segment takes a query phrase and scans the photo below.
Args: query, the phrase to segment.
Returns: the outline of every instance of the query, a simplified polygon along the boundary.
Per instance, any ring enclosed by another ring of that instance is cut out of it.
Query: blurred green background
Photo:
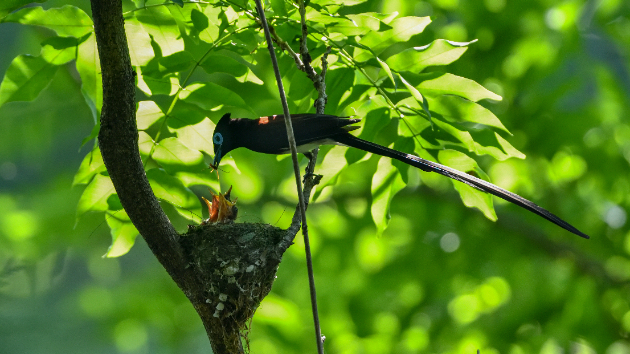
[[[486,156],[476,158],[495,183],[537,202],[592,236],[586,241],[514,206],[495,200],[499,220],[494,224],[477,211],[463,206],[450,181],[412,172],[410,184],[393,199],[389,228],[378,238],[369,212],[371,175],[377,158],[354,164],[343,172],[337,185],[325,191],[309,211],[320,310],[328,353],[474,353],[478,348],[483,353],[630,353],[630,234],[627,222],[630,198],[630,2],[620,0],[514,1],[498,0],[468,1],[450,0],[420,1],[391,0],[363,2],[348,11],[398,12],[404,15],[431,16],[433,22],[422,35],[425,44],[438,37],[458,41],[480,40],[446,70],[474,80],[504,97],[502,102],[487,105],[514,135],[509,139],[528,159],[497,162]],[[115,259],[103,259],[111,240],[102,215],[87,216],[75,223],[75,208],[83,187],[71,188],[72,178],[89,147],[80,148],[82,139],[89,134],[95,122],[81,94],[72,62],[57,72],[51,85],[33,102],[9,103],[0,108],[0,353],[148,353],[211,352],[202,326],[193,309],[139,238],[129,254]],[[249,341],[252,353],[315,353],[303,248],[299,237],[282,262],[273,291],[259,309],[250,328]],[[263,156],[239,165],[245,173],[230,180],[242,186],[239,196],[240,221],[262,221],[285,227],[294,209],[289,160]],[[3,74],[15,55],[39,52],[39,43],[50,34],[43,30],[11,24],[0,24],[0,70]],[[88,2],[70,1],[90,14]],[[47,1],[45,8],[60,6],[69,2]],[[234,151],[236,159],[251,152]]]

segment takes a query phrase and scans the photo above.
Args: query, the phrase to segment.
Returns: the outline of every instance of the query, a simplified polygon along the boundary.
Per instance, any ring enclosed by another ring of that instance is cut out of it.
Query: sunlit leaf
[[[168,9],[163,6],[153,7],[145,7],[134,13],[136,17],[142,26],[160,46],[162,53],[165,57],[184,50],[184,42],[181,36],[178,26]]]
[[[322,24],[321,19],[325,19],[334,24],[326,26],[326,30],[331,33],[339,33],[345,36],[367,35],[370,31],[378,30],[380,24],[380,20],[370,17],[369,16],[368,21],[360,21],[364,18],[359,18],[357,22],[352,19],[350,14],[347,19],[339,17],[325,16],[320,16],[313,18],[309,17],[309,20]],[[375,23],[377,26],[370,26]]]
[[[108,203],[107,201],[110,196],[116,192],[110,178],[97,173],[85,189],[81,197],[77,206],[77,217],[79,217],[85,213],[91,211],[104,211],[108,210]]]
[[[3,22],[4,18],[13,11],[20,8],[20,7],[25,6],[32,3],[42,3],[47,0],[3,0],[0,4],[0,22]]]
[[[206,17],[208,21],[208,27],[202,30],[200,30],[199,37],[202,41],[209,43],[213,43],[219,36],[219,27],[221,23],[220,19],[221,7],[208,6],[204,9],[203,13]],[[195,24],[195,28],[197,28],[197,24]]]
[[[312,0],[313,2],[318,4],[321,5],[338,5],[351,6],[360,4],[368,0]]]
[[[145,130],[165,116],[164,114],[154,101],[142,101],[138,103],[138,109],[136,113],[137,122],[137,126],[139,130]]]
[[[322,188],[334,182],[339,173],[343,170],[346,165],[345,153],[348,148],[346,147],[335,147],[328,152],[324,157],[321,164],[318,169],[318,173],[322,174],[324,176],[320,183],[320,187]]]
[[[151,43],[151,38],[142,25],[138,22],[136,18],[129,18],[125,20],[125,30],[127,37],[129,52],[131,59],[132,66],[142,66],[147,64],[155,55]]]
[[[42,46],[41,57],[52,65],[62,65],[68,63],[76,58],[76,47],[78,44],[78,40],[73,37],[51,37],[42,42]]]
[[[191,149],[181,143],[178,139],[171,137],[158,142],[152,157],[157,162],[166,170],[170,173],[174,173],[178,171],[190,171],[194,172],[202,170],[206,168],[204,163],[202,154],[199,151]]]
[[[74,177],[73,186],[81,184],[85,184],[89,182],[95,175],[106,171],[106,170],[99,147],[96,147],[86,155],[83,160],[79,168]]]
[[[448,95],[442,95],[444,96],[433,97],[429,99],[431,103],[431,110],[452,121],[458,122],[465,121],[484,125],[500,129],[508,133],[509,132],[497,117],[488,109],[474,102],[456,96]]]
[[[392,72],[387,63],[382,61],[380,58],[376,57],[376,58],[378,62],[386,73],[389,79],[391,80],[392,84],[392,85],[396,86],[396,82],[392,74]]]
[[[121,256],[127,253],[135,243],[135,239],[139,234],[137,230],[130,220],[128,216],[124,210],[120,210],[113,213],[109,212],[106,215],[106,221],[111,230],[112,242],[105,256],[109,258],[113,258]]]
[[[429,109],[429,105],[427,99],[414,87],[410,84],[401,76],[399,76],[402,82],[415,100],[420,105],[430,121],[431,121],[431,114]]]
[[[327,102],[326,110],[332,113],[339,113],[340,109],[339,105],[342,98],[347,95],[348,91],[353,90],[354,75],[355,77],[354,69],[342,67],[329,70],[326,76],[327,92],[328,99]]]
[[[496,221],[497,217],[493,206],[492,195],[478,190],[458,181],[453,181],[454,186],[460,195],[464,204],[469,207],[474,207],[479,209],[489,220]],[[480,169],[475,161],[467,155],[455,150],[441,150],[438,155],[438,160],[443,164],[464,172],[473,171],[481,177],[488,179],[487,175]]]
[[[476,40],[469,42],[454,42],[442,39],[438,39],[433,42],[425,46],[410,48],[403,51],[388,58],[386,62],[390,67],[397,71],[404,71],[419,72],[430,66],[441,65],[447,65],[458,59],[466,51],[469,44],[476,42]]]
[[[284,0],[271,0],[271,7],[275,13],[276,15],[283,16],[287,16],[287,11],[285,5]]]
[[[81,43],[78,48],[78,54],[76,62],[76,67],[81,77],[82,84],[81,91],[88,105],[92,111],[95,123],[100,117],[100,112],[102,105],[103,96],[102,85],[102,79],[100,63],[94,34]]]
[[[214,150],[212,140],[212,136],[216,125],[209,119],[202,119],[199,123],[192,125],[188,125],[176,130],[177,136],[180,141],[188,147],[204,152],[210,155],[214,155]]]
[[[151,152],[151,151],[154,147],[155,144],[153,139],[144,131],[139,131],[138,133],[139,137],[138,142],[139,150],[141,157],[142,161],[146,161],[147,157]]]
[[[57,70],[57,66],[50,63],[40,56],[20,55],[15,58],[7,70],[0,86],[0,106],[7,102],[20,101],[29,101],[35,99],[44,88],[49,84]]]
[[[244,100],[236,93],[226,88],[211,82],[205,83],[195,83],[187,86],[187,88],[180,93],[180,98],[186,102],[195,104],[204,109],[210,110],[221,105],[241,107],[246,105]]]
[[[475,102],[485,99],[489,99],[497,101],[501,101],[502,97],[488,90],[473,80],[468,79],[448,73],[446,73],[428,80],[422,81],[416,88],[428,96],[435,96],[447,94],[456,95],[463,97]]]
[[[93,31],[93,24],[91,18],[82,10],[74,6],[66,5],[60,8],[54,8],[45,10],[41,7],[29,7],[21,9],[5,17],[2,22],[15,22],[23,24],[46,27],[54,31],[60,36],[72,36],[78,38],[83,36]]]
[[[147,172],[147,177],[156,196],[156,197],[173,205],[181,215],[187,218],[191,218],[191,211],[197,215],[201,215],[201,204],[196,195],[182,184],[180,180],[168,174],[163,169],[152,169]]]
[[[383,157],[379,161],[377,170],[372,179],[371,189],[372,193],[372,199],[371,212],[372,218],[377,228],[377,234],[380,235],[386,229],[391,217],[389,213],[390,204],[392,199],[405,185],[397,169],[392,164],[391,159]]]
[[[389,24],[392,28],[381,32],[377,31],[370,32],[359,41],[360,44],[369,48],[372,54],[366,51],[354,56],[357,61],[365,61],[369,59],[374,55],[378,56],[381,53],[388,47],[393,44],[408,41],[412,36],[423,32],[424,28],[432,21],[429,17],[415,17],[411,16],[407,17],[396,18]]]

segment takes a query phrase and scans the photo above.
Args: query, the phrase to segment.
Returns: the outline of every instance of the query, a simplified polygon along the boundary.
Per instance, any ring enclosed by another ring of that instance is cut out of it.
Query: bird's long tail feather
[[[545,209],[526,199],[516,194],[499,187],[491,183],[468,174],[443,165],[408,154],[366,141],[349,134],[340,134],[332,138],[342,144],[369,152],[395,159],[421,169],[427,172],[435,172],[466,184],[480,190],[491,194],[517,205],[538,215],[567,230],[581,237],[588,239],[590,237],[583,233],[565,221]]]

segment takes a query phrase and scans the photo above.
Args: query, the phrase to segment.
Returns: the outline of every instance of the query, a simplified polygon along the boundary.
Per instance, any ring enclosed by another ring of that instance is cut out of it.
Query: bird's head
[[[215,157],[213,163],[216,168],[225,154],[226,154],[233,149],[231,146],[231,136],[229,124],[231,119],[230,118],[230,113],[226,113],[219,121],[216,126],[213,135],[213,141]]]

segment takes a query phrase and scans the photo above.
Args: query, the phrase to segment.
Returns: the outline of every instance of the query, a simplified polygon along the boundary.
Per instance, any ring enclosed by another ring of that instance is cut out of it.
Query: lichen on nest
[[[284,250],[279,245],[288,231],[267,224],[255,223],[218,223],[208,225],[190,226],[188,232],[179,239],[189,263],[188,263],[206,289],[207,303],[214,308],[214,317],[223,320],[232,320],[236,328],[243,329],[263,299],[270,291]]]

